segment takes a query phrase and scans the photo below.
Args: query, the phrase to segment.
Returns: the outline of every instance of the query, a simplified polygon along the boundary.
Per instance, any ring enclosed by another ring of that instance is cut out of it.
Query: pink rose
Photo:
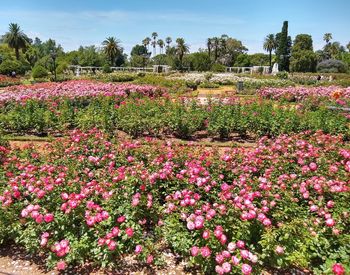
[[[51,213],[49,213],[44,216],[44,221],[47,223],[52,222],[54,219],[54,215]]]
[[[194,257],[198,255],[199,253],[199,248],[197,246],[193,246],[191,249],[191,255]]]
[[[66,269],[66,265],[65,261],[59,261],[56,266],[57,270],[62,270]]]
[[[277,246],[275,250],[276,254],[280,254],[279,255],[284,253],[284,247],[280,246]]]
[[[134,233],[132,228],[127,228],[125,231],[128,236],[128,237],[132,237]]]
[[[231,264],[227,262],[226,262],[222,264],[223,271],[226,273],[230,273],[231,271]]]
[[[152,255],[148,255],[146,260],[147,264],[151,264],[153,261],[153,256]]]
[[[207,256],[208,258],[211,254],[211,251],[209,247],[205,246],[206,247],[202,247],[201,250],[201,255],[206,258]]]
[[[337,263],[335,263],[332,268],[333,273],[337,275],[341,275],[345,274],[345,268],[341,265],[343,264]]]
[[[252,270],[252,267],[251,266],[247,264],[243,264],[241,270],[244,275],[248,275],[251,274]]]
[[[136,245],[135,252],[136,254],[140,254],[142,251],[142,246],[140,245]]]
[[[125,216],[121,216],[117,218],[117,222],[119,223],[123,223],[126,219],[126,217]]]
[[[333,227],[335,225],[335,221],[331,218],[328,218],[326,221],[326,225],[329,227]]]

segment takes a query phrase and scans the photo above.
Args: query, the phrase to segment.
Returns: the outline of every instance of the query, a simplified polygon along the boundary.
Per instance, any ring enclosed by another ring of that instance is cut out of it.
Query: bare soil
[[[174,275],[180,275],[195,274],[195,272],[190,272],[186,270],[186,264],[178,259],[175,255],[169,252],[165,252],[163,256],[167,264],[162,268],[140,264],[132,257],[125,257],[118,268],[112,269],[107,269],[97,268],[89,264],[84,265],[76,268],[68,268],[64,271],[50,270],[52,271],[46,270],[45,259],[42,255],[30,255],[20,246],[14,244],[0,245],[0,275],[53,275],[64,274],[103,275],[103,274],[110,275],[128,274],[137,275],[149,275],[154,274],[161,275],[165,274]]]

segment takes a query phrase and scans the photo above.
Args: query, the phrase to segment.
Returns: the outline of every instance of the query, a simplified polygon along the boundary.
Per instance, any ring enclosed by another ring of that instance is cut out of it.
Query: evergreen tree
[[[276,35],[277,39],[277,44],[278,44],[276,52],[276,56],[280,71],[289,71],[289,63],[291,47],[291,39],[289,35],[288,37],[288,21],[284,21],[281,33],[280,33]]]

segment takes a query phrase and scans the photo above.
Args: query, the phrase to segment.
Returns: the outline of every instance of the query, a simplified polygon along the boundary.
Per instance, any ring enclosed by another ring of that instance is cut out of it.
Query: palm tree
[[[156,53],[156,48],[157,42],[156,44],[156,39],[158,36],[157,32],[153,32],[151,36],[152,36],[153,40],[152,44],[153,48],[153,54],[155,57]]]
[[[119,40],[114,37],[109,37],[107,38],[102,43],[102,44],[104,47],[104,52],[107,56],[109,59],[112,66],[115,65],[116,60],[118,56],[122,53],[122,49],[119,44],[120,42]]]
[[[147,50],[149,51],[149,47],[151,40],[151,38],[147,37],[142,41],[142,43],[146,48],[147,46]]]
[[[277,45],[277,43],[274,34],[271,34],[267,35],[264,41],[263,47],[264,49],[265,50],[269,52],[269,62],[270,70],[271,72],[272,66],[272,51],[276,49]]]
[[[332,43],[331,43],[329,48],[330,54],[333,59],[336,59],[342,50],[342,47],[339,42],[334,42]],[[345,50],[344,48],[343,50]]]
[[[330,33],[325,33],[323,37],[323,40],[328,44],[332,39],[332,34]]]
[[[176,41],[177,45],[176,46],[176,54],[178,55],[180,62],[182,68],[182,63],[184,55],[189,52],[189,46],[186,44],[184,39],[182,38],[177,38]]]
[[[163,52],[164,45],[164,41],[161,39],[160,38],[157,42],[158,45],[160,49],[160,54],[164,53]]]
[[[209,59],[211,56],[212,42],[212,40],[213,39],[209,38],[207,40],[207,44],[206,42],[208,51]]]
[[[214,53],[214,62],[216,62],[218,58],[219,54],[220,39],[218,37],[214,37],[213,39]]]
[[[170,45],[172,42],[172,38],[170,37],[166,37],[165,41],[167,45],[167,50],[169,50],[170,46]]]
[[[3,39],[5,43],[7,43],[9,47],[15,49],[16,58],[18,61],[19,57],[19,50],[21,49],[25,50],[28,46],[30,44],[30,40],[27,35],[23,33],[18,24],[14,23],[10,23],[9,26],[9,31],[5,34]]]

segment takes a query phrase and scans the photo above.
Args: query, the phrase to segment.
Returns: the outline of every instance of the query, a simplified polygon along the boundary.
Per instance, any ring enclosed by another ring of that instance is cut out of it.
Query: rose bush
[[[117,265],[125,254],[134,254],[139,260],[149,264],[158,260],[165,245],[189,261],[194,267],[208,273],[229,274],[258,274],[264,269],[308,268],[318,274],[342,274],[349,271],[350,243],[349,201],[350,191],[350,149],[340,136],[333,136],[317,132],[289,136],[283,135],[274,140],[262,138],[255,148],[234,148],[223,153],[198,147],[175,145],[168,142],[157,142],[148,137],[143,141],[133,142],[125,140],[115,141],[97,130],[81,131],[76,129],[66,138],[57,141],[48,147],[46,154],[40,154],[32,147],[22,150],[5,150],[0,168],[0,241],[13,240],[23,245],[31,252],[39,252],[47,256],[49,267],[64,270],[67,266],[90,261],[105,266]]]
[[[301,86],[299,87],[277,88],[271,88],[271,87],[260,89],[257,94],[265,98],[278,99],[287,99],[291,101],[300,101],[306,98],[311,97],[333,98],[336,99],[340,98],[350,99],[350,87],[346,88],[339,87],[335,86],[321,87],[305,87]]]

